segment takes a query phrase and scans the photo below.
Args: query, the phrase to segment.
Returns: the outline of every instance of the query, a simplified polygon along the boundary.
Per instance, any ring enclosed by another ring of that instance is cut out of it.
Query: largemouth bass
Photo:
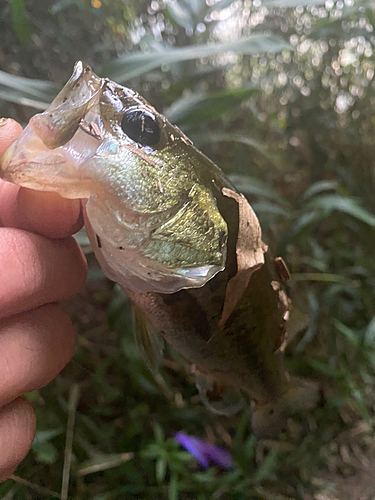
[[[0,176],[4,179],[32,189],[57,192],[63,197],[87,200],[85,211],[85,225],[94,252],[105,274],[123,288],[132,301],[137,342],[151,370],[156,371],[161,360],[164,339],[193,364],[197,385],[204,403],[217,413],[226,415],[237,412],[243,405],[243,392],[253,400],[252,427],[258,437],[276,436],[283,428],[289,415],[301,409],[314,408],[318,397],[316,386],[291,379],[282,365],[282,348],[287,326],[289,302],[281,284],[289,275],[282,260],[270,257],[263,242],[259,222],[247,201],[235,188],[219,168],[195,147],[189,139],[134,91],[94,74],[90,68],[78,62],[70,79],[46,111],[33,117],[21,135],[10,147],[1,159]]]

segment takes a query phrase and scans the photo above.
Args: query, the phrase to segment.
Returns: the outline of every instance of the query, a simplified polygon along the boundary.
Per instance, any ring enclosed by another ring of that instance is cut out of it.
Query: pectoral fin
[[[132,304],[132,311],[134,334],[136,343],[147,366],[153,374],[157,373],[163,357],[164,341],[160,333],[156,330],[148,319],[138,307]]]

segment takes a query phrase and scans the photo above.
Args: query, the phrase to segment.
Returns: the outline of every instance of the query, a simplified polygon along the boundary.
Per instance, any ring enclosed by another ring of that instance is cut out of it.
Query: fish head
[[[183,288],[202,286],[218,272],[224,269],[226,257],[227,226],[217,207],[218,183],[222,182],[218,170],[177,127],[171,124],[136,92],[105,78],[100,78],[81,62],[77,62],[72,76],[47,110],[34,116],[19,138],[13,143],[0,160],[0,176],[4,179],[32,189],[58,192],[62,197],[87,199],[87,229],[96,255],[106,274],[123,286],[138,291],[153,291],[173,293]]]
[[[0,167],[0,174],[3,179],[32,189],[58,192],[63,196],[71,198],[81,198],[88,197],[90,193],[90,188],[85,188],[84,183],[77,183],[77,178],[82,177],[79,172],[79,167],[93,152],[98,145],[89,140],[85,140],[78,151],[72,151],[72,139],[76,134],[82,121],[91,107],[95,107],[102,84],[101,79],[95,76],[91,70],[87,71],[82,62],[77,62],[72,75],[67,83],[45,112],[33,116],[21,135],[7,150],[1,158]]]

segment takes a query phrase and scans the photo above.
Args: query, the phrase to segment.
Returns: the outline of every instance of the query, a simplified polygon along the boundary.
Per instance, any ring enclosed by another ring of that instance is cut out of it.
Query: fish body
[[[285,272],[280,272],[280,261],[270,257],[262,240],[259,223],[249,204],[214,163],[194,147],[190,140],[134,91],[94,74],[90,68],[78,61],[70,80],[45,112],[34,116],[20,137],[14,142],[1,159],[0,176],[6,180],[37,190],[54,191],[65,197],[87,199],[85,218],[86,229],[96,256],[106,275],[120,284],[132,301],[138,342],[150,368],[155,372],[161,357],[163,339],[169,343],[195,366],[196,380],[203,402],[219,414],[231,414],[243,405],[241,391],[248,393],[255,404],[252,420],[254,431],[261,438],[279,433],[289,414],[300,409],[313,407],[317,399],[316,388],[291,380],[283,368],[281,348],[285,334],[289,302],[282,288]]]

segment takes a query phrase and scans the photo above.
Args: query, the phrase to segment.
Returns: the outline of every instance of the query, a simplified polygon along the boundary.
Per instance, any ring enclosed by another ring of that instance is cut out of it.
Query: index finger
[[[36,191],[14,185],[0,180],[0,226],[14,227],[26,230],[51,238],[63,238],[72,234],[79,230],[83,224],[81,205],[80,200],[71,200],[65,199],[54,193]],[[15,120],[2,118],[0,122],[0,157],[14,140],[22,133],[22,127]]]

